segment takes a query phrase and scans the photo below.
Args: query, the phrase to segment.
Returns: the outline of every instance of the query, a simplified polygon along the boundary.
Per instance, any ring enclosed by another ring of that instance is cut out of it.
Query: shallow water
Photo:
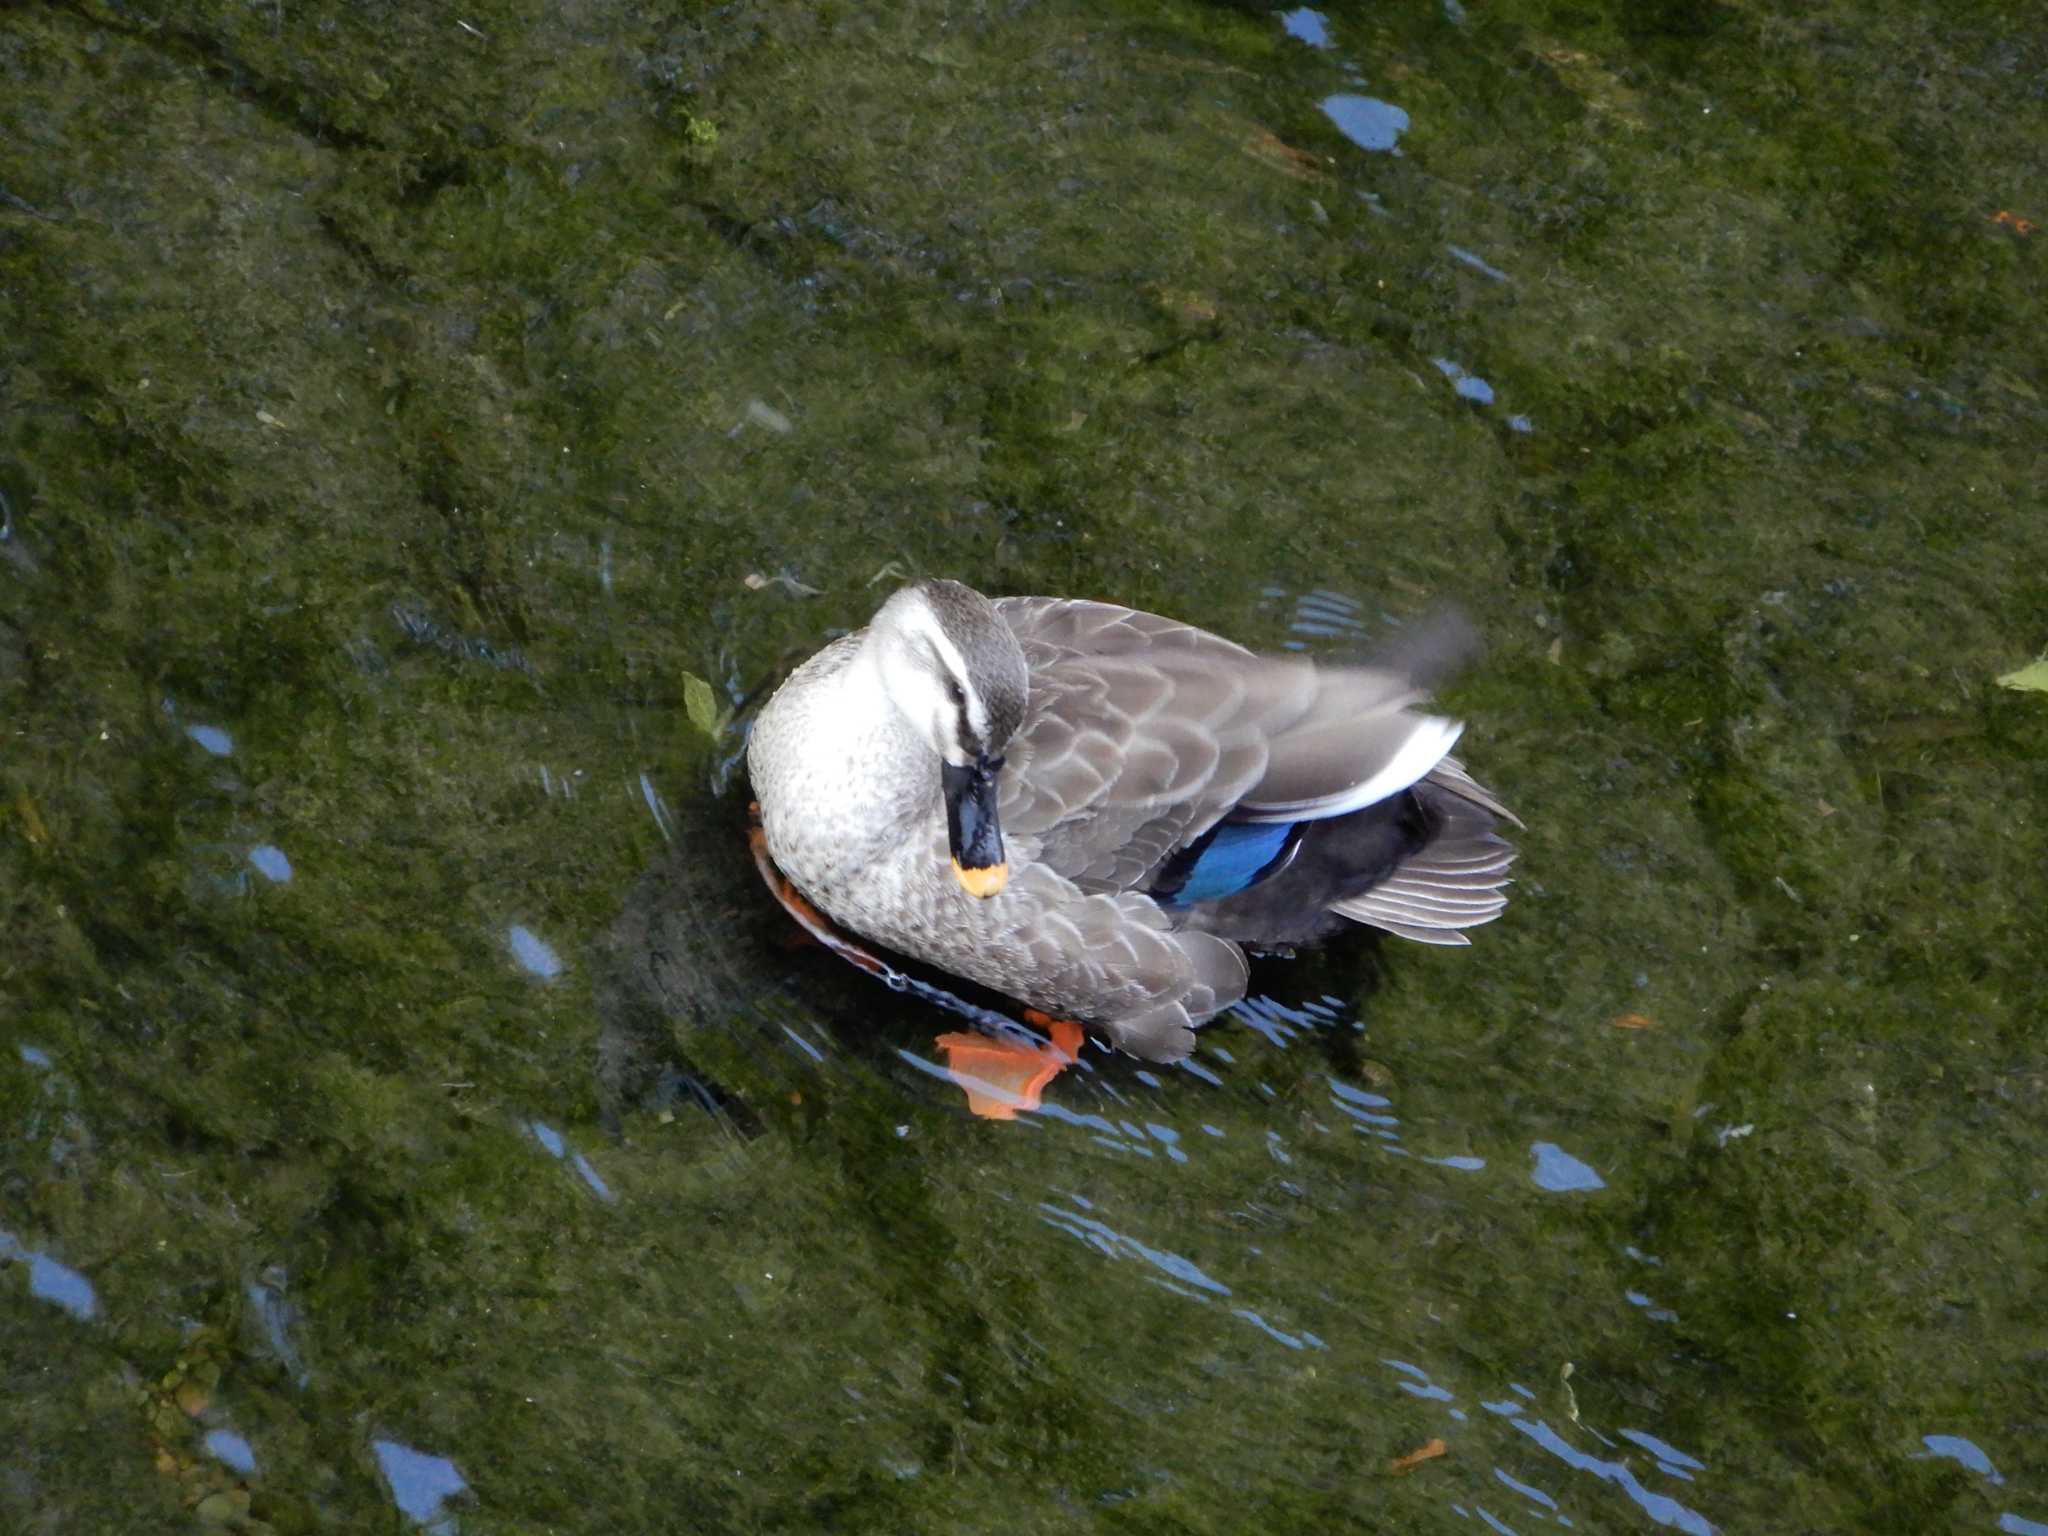
[[[1997,685],[2048,647],[2041,350],[2048,36],[2027,7],[1552,8],[1445,4],[1391,9],[652,7],[99,6],[0,11],[0,1417],[0,1527],[319,1530],[2048,1530],[2042,1002],[2047,696]],[[1013,1121],[972,1117],[937,1040],[962,1020],[790,942],[743,848],[746,715],[784,669],[919,571],[1158,608],[1261,646],[1343,655],[1446,598],[1482,622],[1491,648],[1447,693],[1470,765],[1528,819],[1510,912],[1466,951],[1362,941],[1272,965],[1180,1069],[1090,1053]]]

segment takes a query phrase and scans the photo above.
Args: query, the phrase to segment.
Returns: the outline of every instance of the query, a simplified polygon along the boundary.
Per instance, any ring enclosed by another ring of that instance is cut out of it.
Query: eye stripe
[[[927,648],[933,672],[943,682],[948,699],[957,712],[957,738],[963,745],[984,743],[987,733],[986,709],[966,678],[966,660],[951,640],[935,627],[920,637]]]
[[[963,706],[965,702],[965,691],[947,657],[937,644],[927,641],[928,652],[933,672],[943,680],[950,701],[957,707]]]

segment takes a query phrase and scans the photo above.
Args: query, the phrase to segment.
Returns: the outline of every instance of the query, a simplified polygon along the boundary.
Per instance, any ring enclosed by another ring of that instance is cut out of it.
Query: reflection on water
[[[1316,999],[1292,1006],[1272,996],[1249,995],[1229,1012],[1230,1019],[1248,1027],[1268,1044],[1282,1051],[1308,1033],[1335,1022],[1338,1017],[1337,1007],[1332,1000]]]
[[[1283,648],[1292,651],[1331,650],[1329,642],[1361,640],[1368,632],[1362,604],[1356,598],[1326,589],[1317,589],[1295,597],[1284,587],[1268,586],[1261,589],[1260,607],[1288,607],[1287,638],[1281,642]]]
[[[552,1127],[538,1120],[527,1121],[525,1128],[537,1143],[552,1157],[569,1165],[593,1195],[608,1203],[615,1201],[616,1196],[582,1152],[573,1150],[562,1135]]]
[[[1592,1167],[1552,1142],[1540,1141],[1532,1144],[1530,1150],[1535,1162],[1529,1179],[1539,1188],[1555,1192],[1590,1191],[1605,1188],[1605,1181]]]
[[[207,1451],[230,1469],[245,1477],[255,1475],[257,1468],[255,1454],[248,1440],[232,1429],[216,1428],[207,1431],[202,1440]]]
[[[1305,1330],[1298,1334],[1290,1334],[1274,1326],[1258,1313],[1250,1309],[1240,1307],[1231,1309],[1233,1315],[1250,1324],[1268,1337],[1292,1350],[1321,1349],[1326,1348],[1322,1340],[1314,1334]]]
[[[1647,1488],[1627,1463],[1590,1454],[1573,1447],[1543,1419],[1528,1417],[1519,1402],[1481,1404],[1489,1411],[1504,1416],[1512,1427],[1564,1465],[1615,1486],[1659,1525],[1672,1527],[1695,1536],[1709,1536],[1716,1528],[1697,1512],[1673,1496]],[[1690,1476],[1674,1466],[1661,1469],[1690,1482]],[[1597,1431],[1581,1425],[1586,1432],[1600,1438]]]
[[[1413,1396],[1430,1400],[1449,1402],[1454,1400],[1454,1394],[1431,1381],[1429,1375],[1420,1367],[1405,1361],[1389,1358],[1381,1362],[1386,1365],[1414,1379],[1394,1382],[1397,1388]]]
[[[2002,1485],[2005,1480],[1995,1468],[1988,1455],[1978,1446],[1966,1438],[1945,1434],[1929,1434],[1921,1438],[1930,1456],[1950,1460],[1983,1477],[1993,1485]]]
[[[206,724],[193,724],[186,727],[186,735],[212,756],[225,758],[232,755],[234,749],[231,735],[221,728]]]
[[[1671,1475],[1690,1481],[1690,1472],[1706,1470],[1703,1463],[1646,1431],[1624,1428],[1617,1431],[1620,1435],[1649,1451],[1658,1458],[1660,1469]]]
[[[1645,1293],[1632,1289],[1626,1289],[1623,1293],[1625,1299],[1632,1305],[1642,1309],[1646,1317],[1651,1321],[1664,1322],[1675,1322],[1679,1320],[1676,1311],[1657,1305],[1653,1299]]]
[[[1411,125],[1405,109],[1375,96],[1346,92],[1325,96],[1318,106],[1345,138],[1363,150],[1400,156],[1399,141]],[[1496,403],[1496,390],[1490,381],[1475,374],[1451,357],[1433,355],[1428,361],[1450,381],[1455,397],[1485,407]],[[1322,50],[1333,46],[1319,13],[1304,10],[1287,13],[1280,19],[1287,33]],[[1460,265],[1502,285],[1511,282],[1509,274],[1466,245],[1447,241],[1442,248]],[[1376,190],[1363,189],[1358,193],[1373,214],[1388,219],[1396,217]],[[1522,436],[1534,433],[1534,422],[1525,412],[1511,412],[1502,419],[1510,430]],[[1455,24],[1465,19],[1453,0],[1446,0],[1446,16]],[[1354,80],[1362,77],[1361,69],[1347,60],[1342,71]],[[1303,648],[1290,640],[1289,648]]]
[[[0,1229],[0,1259],[23,1263],[27,1266],[29,1294],[38,1299],[51,1302],[81,1321],[90,1321],[99,1314],[99,1304],[95,1289],[86,1277],[43,1251],[26,1249],[13,1234]]]
[[[1332,45],[1326,17],[1320,12],[1304,6],[1281,14],[1280,23],[1287,35],[1318,49],[1329,49]]]
[[[1492,386],[1484,379],[1469,373],[1451,358],[1435,357],[1430,362],[1451,381],[1454,392],[1459,398],[1482,404],[1492,404],[1495,398]]]
[[[1084,1213],[1093,1207],[1085,1197],[1070,1193],[1064,1197],[1080,1209],[1068,1211],[1048,1202],[1039,1206],[1043,1221],[1077,1238],[1113,1260],[1135,1256],[1182,1286],[1224,1297],[1231,1295],[1230,1288],[1206,1274],[1193,1261],[1112,1230],[1106,1223]]]
[[[278,847],[265,843],[252,847],[247,856],[252,866],[269,881],[276,884],[288,883],[293,877],[293,868],[287,856]]]
[[[1069,1192],[1063,1197],[1079,1209],[1067,1210],[1048,1202],[1039,1204],[1042,1221],[1056,1229],[1067,1233],[1112,1260],[1137,1258],[1167,1278],[1152,1278],[1151,1283],[1196,1301],[1232,1297],[1232,1289],[1180,1254],[1159,1248],[1117,1231],[1103,1221],[1085,1213],[1093,1207],[1085,1197]],[[1323,1339],[1305,1329],[1293,1333],[1272,1323],[1258,1311],[1240,1304],[1227,1310],[1271,1340],[1291,1350],[1325,1349]]]
[[[262,1345],[295,1385],[303,1388],[311,1381],[311,1375],[300,1354],[297,1335],[302,1320],[297,1305],[287,1296],[288,1274],[282,1265],[272,1265],[245,1287],[245,1296]]]
[[[1561,1511],[1555,1498],[1535,1485],[1516,1478],[1502,1468],[1497,1466],[1492,1469],[1495,1479],[1511,1490],[1525,1498],[1542,1510],[1560,1519],[1560,1523],[1570,1524],[1561,1518]]]
[[[524,971],[543,980],[552,980],[560,976],[564,968],[554,948],[523,925],[514,923],[507,931],[507,940],[515,960]]]
[[[1489,263],[1476,253],[1455,244],[1447,244],[1446,249],[1455,259],[1488,277],[1498,282],[1505,283],[1510,280],[1507,274]]]
[[[651,776],[643,770],[638,775],[637,780],[642,799],[665,843],[673,844],[675,840],[675,816],[654,786]]]
[[[1398,142],[1409,126],[1409,116],[1402,108],[1375,97],[1341,93],[1326,97],[1319,105],[1343,135],[1358,147],[1369,151],[1399,154]]]
[[[451,1533],[457,1529],[455,1518],[442,1512],[446,1501],[467,1491],[468,1484],[452,1460],[442,1456],[421,1452],[401,1442],[382,1438],[372,1440],[371,1446],[394,1503],[407,1518],[435,1533]]]

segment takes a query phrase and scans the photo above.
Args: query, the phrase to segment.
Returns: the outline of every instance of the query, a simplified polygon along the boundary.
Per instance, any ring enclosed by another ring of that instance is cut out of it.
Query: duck
[[[1014,999],[1047,1018],[1077,1022],[1131,1056],[1171,1063],[1192,1053],[1196,1030],[1246,996],[1250,957],[1319,942],[1352,925],[1430,945],[1459,945],[1504,911],[1514,849],[1499,830],[1519,820],[1451,755],[1463,723],[1422,709],[1430,686],[1472,649],[1472,627],[1453,613],[1422,621],[1388,653],[1356,665],[1261,653],[1188,623],[1102,601],[1036,596],[988,597],[959,581],[924,578],[894,590],[865,628],[833,640],[789,674],[752,723],[746,757],[767,854],[789,883],[834,924],[886,948]]]

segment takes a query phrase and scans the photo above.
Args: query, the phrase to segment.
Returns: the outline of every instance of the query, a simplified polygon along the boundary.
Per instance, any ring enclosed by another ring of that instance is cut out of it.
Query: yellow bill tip
[[[1009,872],[1006,862],[979,868],[964,867],[956,859],[952,865],[955,876],[963,888],[976,897],[986,899],[999,893],[1007,883]]]

